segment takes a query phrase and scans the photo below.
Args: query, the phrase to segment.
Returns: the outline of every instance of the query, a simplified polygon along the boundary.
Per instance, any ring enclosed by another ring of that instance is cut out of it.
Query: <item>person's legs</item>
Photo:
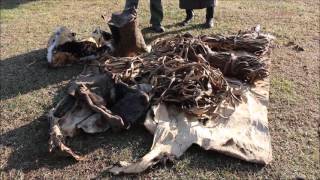
[[[213,19],[214,15],[214,6],[211,6],[207,8],[206,11],[206,19]]]
[[[163,9],[162,5],[161,0],[150,0],[150,7],[151,15],[150,24],[151,24],[154,31],[159,32],[164,32],[164,28],[161,25],[161,23],[163,19]]]
[[[193,10],[191,9],[186,9],[186,16],[185,20],[180,23],[182,24],[180,25],[185,26],[189,23],[190,23],[191,19],[192,21],[193,15]]]
[[[214,6],[211,6],[207,8],[206,11],[206,20],[205,27],[208,28],[212,28],[214,25],[214,19],[213,21],[214,13]]]
[[[191,20],[193,17],[193,10],[191,9],[186,9],[186,20]]]
[[[132,8],[132,7],[137,8],[138,8],[138,6],[139,0],[126,0],[125,7],[125,9]]]
[[[185,26],[192,20],[193,16],[193,10],[191,9],[186,9],[186,16],[185,20],[180,23],[182,24],[180,25]]]

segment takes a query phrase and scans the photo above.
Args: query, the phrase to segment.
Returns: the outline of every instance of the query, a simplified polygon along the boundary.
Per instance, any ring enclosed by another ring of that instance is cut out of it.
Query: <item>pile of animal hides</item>
[[[134,163],[123,163],[108,170],[114,174],[125,173],[139,173],[163,159],[179,158],[193,144],[197,144],[207,150],[213,150],[251,162],[267,164],[272,160],[270,133],[268,128],[267,111],[269,92],[268,68],[269,60],[265,57],[269,51],[272,36],[260,32],[259,27],[230,36],[214,35],[203,35],[195,37],[188,33],[163,39],[157,39],[151,47],[146,45],[139,29],[135,10],[130,9],[119,13],[114,13],[108,22],[112,33],[105,32],[98,28],[93,32],[91,40],[77,41],[74,33],[64,27],[58,28],[49,40],[48,49],[48,63],[55,68],[75,63],[86,63],[85,68],[79,76],[70,82],[66,96],[49,112],[50,130],[49,150],[63,152],[78,160],[84,159],[65,144],[65,138],[72,138],[80,132],[91,133],[105,132],[110,129],[117,133],[130,128],[134,124],[141,120],[149,132],[155,135],[151,151],[138,161]]]

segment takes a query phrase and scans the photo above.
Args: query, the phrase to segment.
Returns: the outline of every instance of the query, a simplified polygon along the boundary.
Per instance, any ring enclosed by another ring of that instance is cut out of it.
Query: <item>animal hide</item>
[[[92,37],[97,44],[98,48],[99,47],[106,45],[106,43],[110,42],[112,39],[112,34],[108,32],[101,30],[100,27],[97,27],[92,33]]]
[[[115,47],[115,51],[114,55],[116,56],[125,57],[129,57],[136,56],[143,53],[150,52],[151,48],[146,45],[142,34],[138,26],[139,25],[137,17],[137,13],[135,9],[131,8],[132,9],[127,9],[122,12],[113,13],[111,19],[108,23],[109,26],[112,33],[114,45]]]
[[[50,38],[48,42],[47,53],[47,58],[48,62],[51,67],[59,67],[68,65],[76,63],[80,63],[94,60],[98,58],[106,53],[113,53],[113,47],[111,43],[111,34],[101,30],[99,28],[95,30],[92,34],[93,38],[86,40],[78,41],[75,37],[75,33],[74,33],[65,27],[59,27],[53,34]]]
[[[49,114],[50,128],[50,152],[56,148],[79,160],[83,159],[64,144],[64,137],[73,137],[81,130],[88,133],[104,132],[109,129],[118,130],[127,129],[139,119],[145,117],[144,125],[154,136],[154,141],[150,151],[136,163],[124,163],[121,167],[115,166],[110,169],[113,174],[128,173],[139,173],[163,159],[179,158],[193,144],[197,144],[207,150],[213,150],[254,163],[267,164],[272,160],[271,141],[268,127],[267,110],[269,98],[268,60],[262,57],[269,49],[271,41],[267,36],[255,32],[218,39],[214,37],[202,36],[195,38],[189,34],[157,41],[153,47],[153,52],[136,57],[117,58],[109,55],[99,60],[98,64],[90,64],[70,85],[67,94]],[[223,92],[222,96],[216,102],[207,98],[218,98],[214,91]],[[232,38],[240,38],[243,45],[230,43]],[[188,106],[180,106],[183,98],[188,98]],[[205,79],[199,85],[199,81],[205,76],[212,79]],[[201,107],[207,111],[198,111]],[[198,90],[200,95],[194,96]],[[257,49],[248,48],[252,46]],[[218,81],[213,81],[216,77]],[[212,81],[211,85],[207,85]]]
[[[148,96],[143,92],[137,89],[131,88],[125,84],[120,82],[115,82],[110,73],[102,68],[94,65],[93,66],[89,66],[78,76],[76,80],[72,81],[69,87],[68,93],[49,114],[50,130],[49,151],[51,152],[56,148],[72,156],[78,160],[82,160],[83,158],[75,153],[64,144],[64,137],[73,137],[78,133],[80,129],[87,133],[94,133],[103,132],[111,128],[115,131],[128,128],[146,113],[149,102]]]
[[[179,158],[193,144],[197,144],[206,150],[215,150],[230,156],[242,159],[246,161],[263,164],[268,164],[272,160],[271,141],[268,127],[267,110],[269,91],[269,80],[266,80],[257,82],[255,87],[244,86],[240,81],[228,81],[235,88],[234,93],[241,95],[242,100],[239,105],[234,106],[225,101],[220,104],[217,111],[218,116],[215,120],[206,122],[199,121],[196,117],[188,115],[174,107],[163,104],[154,107],[149,112],[145,124],[146,127],[154,136],[153,144],[149,153],[135,163],[122,163],[123,167],[114,166],[109,171],[114,174],[127,173],[138,173],[142,172],[151,166],[159,162],[159,160],[169,158]]]

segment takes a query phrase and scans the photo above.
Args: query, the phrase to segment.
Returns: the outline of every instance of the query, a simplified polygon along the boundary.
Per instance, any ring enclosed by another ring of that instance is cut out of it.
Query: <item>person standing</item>
[[[182,21],[181,25],[184,26],[190,23],[190,22],[193,18],[194,13],[193,12],[194,9],[201,9],[206,8],[206,21],[203,25],[207,28],[212,28],[214,25],[214,18],[213,20],[214,15],[214,11],[216,4],[216,0],[179,0],[179,7],[186,10],[186,17],[184,21]]]
[[[151,17],[150,22],[152,30],[158,33],[161,33],[165,31],[164,27],[161,24],[161,23],[163,19],[163,9],[161,0],[150,0],[150,5]],[[138,8],[138,6],[139,0],[126,0],[125,8]]]

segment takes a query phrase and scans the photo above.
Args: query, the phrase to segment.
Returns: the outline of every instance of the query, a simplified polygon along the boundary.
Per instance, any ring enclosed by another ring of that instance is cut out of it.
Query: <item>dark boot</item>
[[[206,10],[206,21],[204,25],[205,28],[210,28],[214,27],[214,18],[213,20],[214,14],[214,6],[210,6],[212,7],[208,7]]]
[[[151,28],[154,32],[159,33],[161,33],[165,32],[165,28],[163,26],[159,25],[152,25]]]
[[[186,19],[185,20],[181,22],[181,26],[185,26],[190,23],[193,18],[193,16],[194,14],[192,9],[188,9],[187,11],[186,9]]]
[[[160,25],[163,19],[163,7],[161,1],[162,0],[150,0],[150,5],[151,17],[150,22],[152,30],[157,33],[161,33],[165,31],[164,27]]]
[[[212,17],[211,19],[207,19],[204,25],[205,28],[210,28],[214,27],[214,21]]]

